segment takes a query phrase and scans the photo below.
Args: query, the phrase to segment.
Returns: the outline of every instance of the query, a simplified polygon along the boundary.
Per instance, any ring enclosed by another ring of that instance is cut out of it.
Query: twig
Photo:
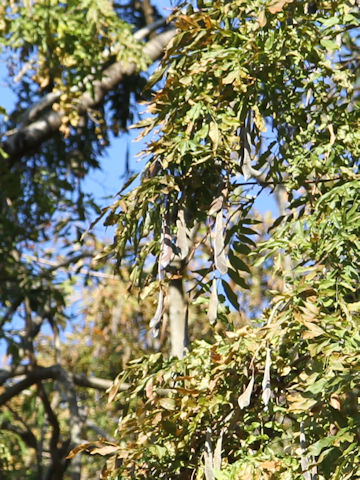
[[[103,273],[92,270],[88,270],[84,271],[84,267],[79,270],[74,266],[68,265],[71,263],[79,259],[88,256],[83,254],[71,259],[61,263],[57,263],[53,261],[39,258],[34,256],[29,255],[25,255],[25,258],[28,260],[51,267],[52,267],[51,271],[60,270],[73,272],[82,275],[96,277],[105,279],[120,280],[117,276]]]
[[[330,179],[324,179],[320,178],[311,180],[304,180],[303,183],[306,184],[313,184],[330,182],[340,180],[344,180],[344,178],[340,176],[336,176],[338,177],[328,178]],[[261,185],[265,186],[269,186],[271,185],[275,186],[280,185],[285,185],[290,182],[286,181],[273,181],[269,180],[271,181],[261,181]],[[250,181],[246,182],[236,182],[232,185],[239,186],[259,185],[259,181]],[[356,175],[357,179],[360,175]]]
[[[35,384],[46,379],[59,379],[63,370],[59,365],[55,365],[48,367],[39,367],[34,370],[30,370],[28,366],[20,365],[13,371],[4,369],[0,370],[0,385],[4,383],[9,379],[21,376],[25,376],[24,379],[9,387],[0,395],[0,406],[4,404],[23,391]],[[88,377],[83,374],[69,374],[71,379],[75,385],[91,388],[101,391],[106,391],[112,384],[111,380],[94,377]],[[129,389],[130,385],[126,383],[119,385],[119,391],[125,391]]]

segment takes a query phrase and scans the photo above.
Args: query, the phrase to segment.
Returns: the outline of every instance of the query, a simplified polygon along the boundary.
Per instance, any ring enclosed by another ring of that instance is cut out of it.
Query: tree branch
[[[42,380],[51,379],[61,379],[62,368],[58,365],[54,365],[49,367],[41,367],[31,371],[27,366],[19,366],[14,370],[0,369],[0,385],[6,382],[6,380],[20,376],[26,376],[24,379],[9,387],[0,395],[0,405],[4,404],[12,398],[31,386]],[[71,377],[74,384],[83,387],[92,388],[101,391],[105,391],[112,385],[112,381],[95,377],[88,377],[83,374],[73,374]],[[125,391],[129,389],[130,385],[125,383],[119,386],[119,391]]]
[[[43,114],[42,118],[33,122],[18,130],[7,138],[0,147],[10,156],[10,163],[13,163],[24,155],[37,148],[57,131],[61,125],[62,113],[51,110]],[[124,78],[136,73],[138,68],[136,63],[130,63],[116,62],[105,70],[102,79],[94,82],[94,95],[86,92],[81,96],[76,108],[79,114],[84,114],[88,109],[93,108],[102,103],[106,94],[123,81]],[[159,59],[164,49],[175,34],[175,29],[171,29],[161,33],[144,45],[143,52],[145,57],[149,57],[153,61]],[[54,97],[49,97],[49,101]]]

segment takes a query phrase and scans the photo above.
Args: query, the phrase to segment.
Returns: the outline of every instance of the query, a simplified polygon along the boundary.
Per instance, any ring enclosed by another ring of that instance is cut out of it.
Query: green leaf
[[[320,41],[321,45],[327,49],[328,50],[332,51],[337,50],[339,49],[339,45],[334,41],[329,39],[321,39]]]
[[[223,288],[225,292],[228,299],[232,305],[237,311],[240,309],[237,298],[236,294],[235,294],[230,286],[225,280],[221,280]]]
[[[229,261],[232,267],[237,270],[244,271],[250,274],[251,272],[248,266],[238,257],[234,254],[233,250],[229,250]]]

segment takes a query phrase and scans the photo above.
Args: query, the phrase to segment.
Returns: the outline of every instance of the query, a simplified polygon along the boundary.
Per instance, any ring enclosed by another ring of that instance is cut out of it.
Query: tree
[[[1,338],[6,347],[7,363],[1,368],[1,456],[0,469],[2,478],[77,478],[96,475],[97,464],[88,460],[87,465],[79,458],[70,463],[66,456],[71,448],[84,441],[102,437],[111,438],[113,427],[111,408],[107,413],[98,405],[115,374],[115,364],[119,369],[125,360],[145,348],[138,341],[143,330],[143,315],[134,308],[128,308],[127,322],[132,326],[129,335],[110,334],[103,303],[99,302],[100,313],[87,308],[82,324],[72,307],[76,294],[85,299],[92,293],[92,301],[101,293],[112,300],[115,286],[108,285],[111,268],[90,263],[100,247],[100,240],[90,233],[82,243],[80,237],[100,210],[91,195],[84,194],[83,181],[90,171],[100,167],[100,160],[111,135],[126,130],[136,112],[135,101],[143,98],[141,92],[148,66],[159,57],[174,32],[149,2],[134,2],[80,1],[60,2],[52,1],[4,2],[0,8],[0,22],[2,59],[7,62],[11,88],[18,97],[13,113],[9,114],[2,108],[1,137],[0,272]],[[113,280],[119,291],[125,291],[126,271]],[[94,334],[84,339],[80,331],[88,332],[90,323],[102,336]],[[75,320],[78,324],[71,340],[65,339]],[[107,358],[107,362],[95,363],[94,351],[100,361],[102,352]],[[121,303],[109,307],[109,312],[119,310]],[[119,314],[118,325],[124,325],[125,319]],[[139,345],[134,347],[132,334]]]
[[[359,474],[359,372],[358,232],[360,224],[358,202],[359,115],[358,30],[359,13],[354,0],[303,2],[294,0],[200,1],[182,3],[171,18],[178,32],[165,31],[147,42],[172,38],[159,67],[142,93],[143,97],[158,89],[147,108],[152,115],[137,123],[143,137],[156,129],[157,133],[144,152],[148,163],[134,187],[135,176],[129,179],[113,206],[101,212],[106,224],[116,226],[115,239],[97,257],[115,258],[124,282],[131,282],[131,292],[141,297],[143,317],[160,341],[144,343],[154,352],[124,365],[109,390],[109,405],[119,419],[116,438],[86,442],[73,449],[67,459],[79,463],[79,451],[109,456],[101,478],[310,479],[358,478]],[[16,167],[25,145],[42,144],[41,156],[30,157],[47,165],[49,152],[63,170],[64,153],[75,150],[76,161],[68,166],[77,182],[96,161],[96,151],[107,138],[107,128],[117,129],[118,122],[109,120],[107,107],[95,115],[92,111],[124,76],[136,74],[129,57],[142,61],[141,49],[135,40],[128,49],[128,30],[114,43],[114,33],[118,25],[114,10],[85,5],[85,10],[96,22],[88,25],[99,33],[89,52],[87,30],[75,27],[84,10],[76,5],[58,5],[75,23],[61,27],[68,35],[77,30],[76,45],[48,33],[46,46],[32,37],[29,43],[37,45],[40,57],[37,79],[49,90],[44,97],[45,110],[34,110],[43,117],[35,125],[39,135],[26,127],[2,145],[13,182],[21,186],[25,180]],[[9,277],[6,296],[16,289],[4,320],[11,318],[24,301],[28,333],[47,318],[55,330],[60,320],[56,305],[64,301],[47,269],[42,275],[17,266],[15,278]],[[40,237],[29,237],[18,227],[4,234],[5,272],[13,272],[13,263],[19,264],[20,235],[39,244]],[[255,211],[257,197],[267,190],[274,194],[279,206],[279,217],[268,225]],[[20,193],[4,206],[19,221],[31,213],[27,201],[39,198],[36,191]],[[31,344],[26,350],[30,367],[27,378],[35,378],[37,349]],[[42,191],[60,192],[60,174],[41,183]],[[53,214],[55,206],[38,202],[37,223]],[[58,238],[65,239],[63,228],[69,228],[70,222],[61,223],[58,209],[53,217]],[[11,29],[28,24],[34,14],[25,8],[23,24],[15,11]],[[5,389],[6,400],[22,391],[22,381]],[[51,299],[51,309],[40,297],[39,279],[46,278],[46,300]],[[58,445],[51,450],[53,472],[62,459]],[[56,377],[64,386],[71,380],[63,368]],[[165,351],[166,328],[170,328],[170,358]],[[85,58],[82,69],[72,68],[76,57]],[[39,382],[39,396],[46,408],[46,393]],[[6,39],[8,47],[15,48],[13,35]],[[46,55],[48,47],[57,54],[53,60]],[[49,11],[42,31],[49,32]],[[136,331],[131,344],[144,337]],[[65,77],[59,65],[70,65]],[[55,433],[51,409],[46,412]],[[36,6],[42,13],[47,10],[40,1]],[[48,144],[41,143],[60,128]],[[69,198],[68,208],[80,207]],[[119,116],[119,103],[110,103]],[[78,88],[89,84],[89,94]],[[54,8],[56,32],[59,15]],[[121,65],[111,57],[120,55]],[[77,431],[69,439],[78,441]],[[19,48],[26,59],[27,49]],[[28,83],[20,92],[29,92]]]

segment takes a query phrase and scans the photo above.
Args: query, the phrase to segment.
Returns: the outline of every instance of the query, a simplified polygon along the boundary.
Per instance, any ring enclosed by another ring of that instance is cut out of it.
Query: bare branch
[[[51,379],[60,379],[62,368],[58,365],[54,365],[50,367],[40,367],[34,370],[30,370],[28,366],[21,365],[14,369],[0,369],[0,385],[4,383],[9,379],[21,376],[25,376],[25,378],[17,383],[7,388],[0,396],[0,405],[4,404],[12,398],[31,386],[42,380]],[[88,377],[83,374],[73,374],[70,377],[75,385],[83,387],[92,388],[101,391],[105,391],[112,385],[112,381],[95,377]],[[130,385],[125,383],[119,386],[119,391],[125,391],[129,389]]]
[[[60,367],[56,365],[55,366],[40,368],[36,370],[28,371],[26,378],[11,386],[6,389],[0,396],[0,405],[4,404],[12,398],[31,386],[45,379],[56,379],[60,372]]]
[[[167,19],[166,18],[162,18],[162,19],[156,21],[150,24],[149,23],[146,27],[139,29],[136,33],[135,31],[134,37],[138,40],[140,40],[144,38],[151,33],[156,29],[166,24]]]
[[[88,377],[83,374],[73,374],[74,383],[78,386],[92,388],[101,391],[105,391],[110,388],[113,382],[110,380],[100,378],[92,377]],[[128,384],[122,384],[118,390],[124,391],[129,389],[130,385]]]

